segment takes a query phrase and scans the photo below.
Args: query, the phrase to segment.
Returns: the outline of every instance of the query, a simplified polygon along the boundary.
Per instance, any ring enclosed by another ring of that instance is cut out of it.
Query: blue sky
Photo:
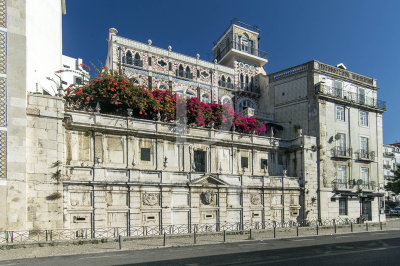
[[[260,49],[267,51],[269,61],[265,69],[270,73],[315,59],[333,65],[343,62],[350,71],[375,78],[380,89],[378,94],[380,99],[386,101],[388,110],[384,115],[384,143],[392,143],[400,140],[400,131],[399,120],[396,114],[400,114],[399,88],[400,72],[400,1],[376,1],[368,0],[346,1],[267,1],[207,0],[195,1],[171,0],[167,1],[157,0],[136,1],[132,0],[67,0],[67,13],[63,18],[63,53],[69,56],[83,58],[85,63],[104,63],[106,57],[108,29],[113,26],[118,29],[119,35],[143,42],[151,39],[154,46],[165,48],[171,45],[174,51],[193,56],[198,52],[203,60],[212,60],[212,42],[217,39],[229,24],[231,19],[235,18],[252,25],[257,25],[261,30]]]

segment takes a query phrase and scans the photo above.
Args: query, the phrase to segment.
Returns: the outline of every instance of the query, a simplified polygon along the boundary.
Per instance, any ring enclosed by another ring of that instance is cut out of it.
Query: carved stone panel
[[[208,190],[201,193],[200,197],[202,204],[207,205],[214,205],[215,203],[215,199],[216,195],[212,190]]]
[[[159,204],[159,194],[157,193],[144,193],[142,196],[142,201],[143,205],[150,206],[154,206]]]
[[[255,193],[254,194],[250,194],[250,200],[252,205],[261,205],[262,201],[261,196],[261,194]]]

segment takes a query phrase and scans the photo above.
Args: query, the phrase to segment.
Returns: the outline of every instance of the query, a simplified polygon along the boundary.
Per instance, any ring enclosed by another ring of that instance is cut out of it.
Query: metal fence
[[[121,235],[127,237],[138,237],[157,236],[165,234],[168,235],[178,235],[198,233],[200,234],[205,233],[232,232],[267,229],[274,229],[306,228],[324,227],[349,226],[364,223],[363,219],[351,219],[347,218],[343,219],[332,219],[310,220],[298,222],[297,221],[279,222],[270,221],[260,222],[246,222],[242,223],[238,222],[228,223],[200,224],[193,224],[189,225],[185,224],[171,225],[137,226],[131,226],[130,228],[122,227],[98,228],[64,229],[38,230],[14,231],[0,231],[0,244],[19,243],[33,243],[51,241],[66,241],[71,240],[94,239],[116,238]]]

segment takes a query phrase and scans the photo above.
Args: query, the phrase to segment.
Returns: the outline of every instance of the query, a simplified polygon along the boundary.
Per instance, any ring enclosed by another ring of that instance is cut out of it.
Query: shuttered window
[[[197,151],[194,151],[194,155],[195,171],[198,172],[206,172],[206,151],[199,150],[195,150]]]

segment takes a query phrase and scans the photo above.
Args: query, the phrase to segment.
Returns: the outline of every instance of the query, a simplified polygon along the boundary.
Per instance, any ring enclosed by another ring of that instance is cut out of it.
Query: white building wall
[[[56,95],[58,86],[53,81],[47,80],[47,77],[53,78],[57,83],[60,80],[55,75],[55,71],[61,70],[62,64],[62,25],[63,3],[66,0],[31,0],[26,2],[26,38],[27,78],[26,90],[30,92],[41,92],[45,91],[50,94]]]

